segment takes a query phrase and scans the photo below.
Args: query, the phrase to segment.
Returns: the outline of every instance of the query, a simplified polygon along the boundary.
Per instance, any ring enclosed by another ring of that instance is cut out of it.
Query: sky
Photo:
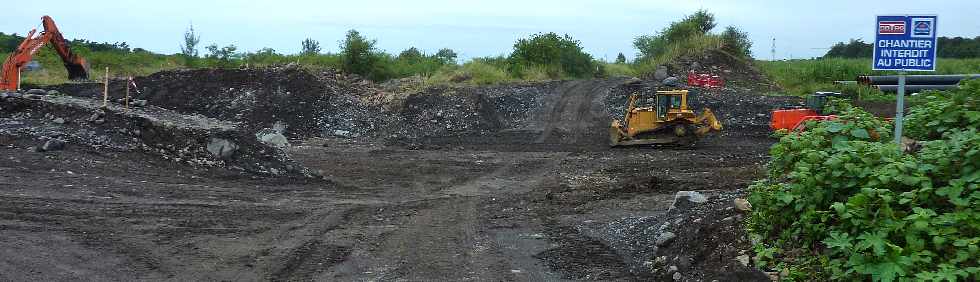
[[[621,52],[631,59],[637,51],[631,43],[639,35],[655,33],[670,23],[703,8],[715,14],[718,32],[730,24],[748,32],[753,43],[752,52],[757,59],[770,59],[772,43],[775,37],[776,59],[808,58],[822,55],[836,42],[857,38],[872,42],[875,29],[874,16],[884,14],[938,14],[937,30],[939,36],[980,37],[980,0],[887,1],[773,1],[753,0],[749,1],[569,0],[498,0],[490,1],[440,0],[386,1],[382,0],[326,1],[281,0],[273,1],[172,1],[48,0],[44,1],[22,1],[14,5],[5,5],[4,15],[0,21],[0,32],[25,34],[32,28],[39,28],[41,15],[51,15],[67,38],[81,38],[101,42],[126,42],[131,46],[167,54],[178,53],[184,32],[191,24],[201,37],[200,52],[209,44],[238,46],[240,51],[254,51],[268,46],[281,53],[298,53],[303,39],[310,38],[319,41],[325,52],[336,52],[347,30],[356,29],[368,38],[377,39],[377,47],[394,54],[413,46],[430,54],[447,47],[459,53],[461,59],[509,54],[515,40],[540,32],[567,34],[580,41],[585,50],[598,59],[613,60]]]

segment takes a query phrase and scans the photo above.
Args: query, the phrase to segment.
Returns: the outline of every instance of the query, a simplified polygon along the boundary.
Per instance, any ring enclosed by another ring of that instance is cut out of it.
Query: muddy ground
[[[159,280],[492,281],[607,280],[766,281],[768,276],[735,261],[751,247],[741,228],[742,215],[731,204],[750,182],[760,177],[768,148],[775,140],[766,136],[767,111],[798,100],[764,96],[742,89],[706,91],[694,103],[710,106],[726,124],[726,131],[703,140],[694,148],[639,148],[611,149],[606,146],[608,124],[618,102],[631,92],[655,87],[657,82],[603,79],[544,83],[537,85],[431,90],[410,95],[396,112],[383,112],[377,104],[346,119],[375,111],[390,123],[370,126],[391,130],[355,136],[310,133],[342,129],[333,127],[305,127],[289,141],[288,155],[318,177],[275,177],[212,166],[197,166],[165,159],[149,150],[113,150],[69,143],[64,150],[35,152],[44,137],[18,131],[0,131],[0,239],[0,280]],[[0,129],[34,123],[56,128],[78,123],[52,124],[49,117],[24,117],[2,103]],[[678,191],[698,191],[707,202],[674,199]],[[195,109],[165,103],[159,108],[194,114]],[[236,113],[220,111],[195,113],[219,119]],[[248,120],[241,131],[269,125]],[[445,129],[443,119],[457,122]],[[668,232],[674,239],[658,242]],[[446,95],[447,90],[471,95]]]

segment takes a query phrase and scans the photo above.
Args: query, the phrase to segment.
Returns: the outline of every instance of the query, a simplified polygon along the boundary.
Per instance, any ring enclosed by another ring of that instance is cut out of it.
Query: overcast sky
[[[776,58],[806,58],[822,55],[833,43],[854,38],[872,41],[876,14],[916,13],[938,14],[938,36],[980,36],[980,0],[924,1],[772,1],[754,0],[750,1],[558,0],[504,0],[484,1],[444,0],[384,1],[380,0],[314,1],[285,0],[271,1],[200,1],[170,0],[164,1],[48,0],[43,1],[24,1],[4,6],[4,15],[0,21],[0,32],[24,34],[31,28],[39,27],[41,15],[51,15],[68,38],[81,38],[102,42],[127,42],[131,46],[169,54],[178,52],[184,30],[192,23],[201,36],[201,46],[236,44],[240,50],[253,51],[267,46],[283,53],[297,53],[303,39],[309,37],[319,41],[324,51],[337,52],[337,43],[348,29],[356,29],[368,37],[378,39],[378,47],[394,54],[413,45],[430,53],[444,47],[453,48],[464,58],[508,54],[516,39],[540,32],[566,33],[581,41],[586,51],[599,59],[613,60],[620,51],[631,58],[636,52],[631,41],[638,35],[652,33],[702,7],[716,14],[719,32],[726,25],[735,25],[748,32],[754,43],[753,55],[761,59],[769,59],[772,38],[776,38]]]

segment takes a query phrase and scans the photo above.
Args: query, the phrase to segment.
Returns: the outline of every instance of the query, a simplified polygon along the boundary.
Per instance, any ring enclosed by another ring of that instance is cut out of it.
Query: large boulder
[[[280,148],[285,148],[289,146],[287,138],[277,130],[266,128],[256,133],[256,138],[261,142],[270,146]]]
[[[207,146],[208,152],[215,157],[223,159],[227,159],[234,155],[238,148],[238,146],[232,142],[226,139],[218,138],[212,138]]]

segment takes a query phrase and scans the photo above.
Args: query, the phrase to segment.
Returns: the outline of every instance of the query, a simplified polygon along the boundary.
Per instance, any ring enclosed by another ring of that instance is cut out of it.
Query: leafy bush
[[[514,44],[514,49],[509,58],[512,73],[519,77],[524,77],[528,69],[543,67],[551,78],[560,78],[566,75],[571,77],[580,78],[592,76],[596,73],[593,58],[582,50],[581,43],[567,35],[560,36],[555,33],[541,33],[530,36],[530,38],[520,39]]]
[[[929,101],[920,107],[912,108],[906,118],[908,125],[906,129],[907,136],[920,140],[933,140],[941,138],[944,134],[966,130],[980,130],[980,105],[980,80],[962,81],[960,89],[943,92],[931,92],[925,99]]]
[[[356,30],[349,30],[345,38],[340,44],[342,62],[342,69],[347,72],[364,76],[376,80],[380,80],[381,76],[376,73],[378,66],[376,65],[379,60],[378,52],[375,48],[376,40],[369,40],[364,37]]]
[[[744,57],[751,57],[751,50],[752,43],[748,37],[747,33],[733,26],[728,26],[720,36],[724,44],[723,49],[734,55]]]
[[[980,277],[980,265],[976,259],[980,254],[980,168],[980,136],[976,128],[979,113],[975,98],[980,92],[980,82],[970,82],[962,91],[935,98],[946,100],[914,107],[907,121],[910,134],[920,137],[936,137],[923,140],[920,152],[903,153],[902,148],[890,142],[891,125],[843,102],[833,101],[831,109],[839,113],[839,120],[808,123],[806,132],[785,135],[771,149],[772,159],[768,166],[768,178],[751,185],[749,199],[754,208],[748,223],[754,238],[760,242],[756,248],[759,265],[792,269],[795,277],[804,280],[859,280],[892,281],[902,279],[933,280],[974,280]],[[961,107],[948,107],[952,103],[963,103]]]

